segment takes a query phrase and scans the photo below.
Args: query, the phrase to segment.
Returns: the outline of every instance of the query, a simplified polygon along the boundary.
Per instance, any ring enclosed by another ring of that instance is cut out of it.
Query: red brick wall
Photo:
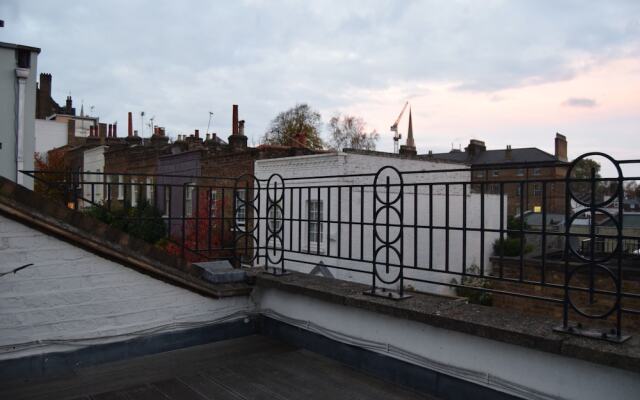
[[[563,305],[559,304],[538,300],[498,294],[493,294],[493,305],[497,307],[506,308],[522,313],[547,316],[556,320],[561,324],[563,316]],[[564,299],[564,288],[543,287],[538,284],[528,284],[515,282],[491,281],[491,288],[499,290],[514,292],[537,296]],[[599,314],[605,312],[612,304],[614,297],[605,295],[595,295],[593,304],[589,304],[588,293],[571,290],[571,296],[581,309],[591,314]],[[564,285],[565,276],[563,263],[555,261],[549,261],[545,269],[544,281],[549,284]],[[580,322],[586,327],[615,327],[615,314],[604,320],[592,319],[581,316],[570,307],[569,320],[576,322]],[[640,294],[640,274],[636,271],[623,268],[623,292]],[[523,278],[537,283],[542,280],[541,263],[525,260],[523,271]],[[503,259],[503,277],[517,280],[520,276],[519,260],[509,259]],[[623,313],[623,329],[640,333],[640,315]],[[596,289],[613,291],[615,289],[610,278],[603,274],[596,272],[594,281]],[[571,287],[589,287],[589,275],[586,268],[575,274],[571,281]],[[640,310],[640,299],[627,299],[622,300],[623,307],[632,309]],[[495,259],[493,263],[493,274],[497,276],[500,270],[499,260]],[[578,264],[569,266],[572,270]]]

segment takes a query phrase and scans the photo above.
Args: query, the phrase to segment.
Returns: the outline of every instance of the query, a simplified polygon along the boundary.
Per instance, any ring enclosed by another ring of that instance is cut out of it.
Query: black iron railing
[[[538,303],[552,306],[563,321],[557,330],[619,342],[627,339],[621,328],[640,329],[640,255],[630,248],[640,240],[640,229],[625,223],[624,186],[640,177],[623,175],[623,167],[640,165],[640,160],[616,160],[602,153],[590,153],[569,164],[536,165],[537,173],[522,177],[523,166],[401,171],[390,165],[368,173],[323,175],[321,170],[302,176],[294,169],[263,173],[257,163],[255,174],[231,179],[202,176],[24,172],[54,189],[62,202],[77,210],[105,211],[111,224],[142,224],[151,220],[162,221],[164,242],[172,251],[191,260],[228,258],[238,264],[258,265],[277,275],[293,271],[312,273],[320,266],[335,277],[369,284],[367,294],[395,299],[407,298],[415,290],[467,297],[483,304],[534,309]],[[611,165],[601,173],[584,159],[599,159]],[[155,211],[147,214],[134,212],[143,204]]]

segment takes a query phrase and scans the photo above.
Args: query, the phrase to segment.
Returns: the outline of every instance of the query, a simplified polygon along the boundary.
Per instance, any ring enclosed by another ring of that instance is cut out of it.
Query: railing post
[[[289,273],[285,270],[284,255],[284,233],[285,225],[284,221],[285,199],[285,185],[283,177],[278,174],[272,174],[268,180],[266,189],[267,193],[267,208],[266,216],[267,220],[266,227],[266,239],[265,246],[266,254],[265,261],[266,271],[274,275],[281,276]]]
[[[233,246],[234,258],[238,266],[244,262],[252,264],[258,256],[260,248],[259,238],[260,222],[260,199],[261,195],[260,183],[252,174],[246,174],[237,178],[234,185],[232,201],[233,237]],[[240,255],[241,249],[238,242],[245,240],[244,253]],[[244,210],[244,219],[241,224],[239,214],[241,209]],[[252,243],[251,248],[251,255],[247,254],[249,250],[247,243]],[[244,195],[240,196],[239,194],[242,189]],[[250,212],[253,217],[249,220]],[[244,186],[241,182],[245,182]]]
[[[555,331],[596,338],[619,343],[627,340],[630,336],[622,335],[622,291],[623,277],[622,272],[623,244],[623,213],[624,193],[623,189],[624,177],[619,162],[604,153],[592,152],[576,158],[568,169],[565,179],[566,206],[565,215],[564,286],[563,313],[563,325],[554,329]],[[589,178],[571,177],[578,164],[592,156],[603,157],[612,163],[618,175],[615,181],[617,185],[616,193],[607,198],[606,193],[602,199],[597,196],[598,182],[605,182],[592,167]],[[583,309],[573,301],[572,292],[580,292],[586,290],[571,282],[573,278],[577,277],[583,270],[588,280],[587,296],[590,307],[595,303],[595,294],[610,296],[612,293],[615,297],[613,304],[603,311],[599,310]],[[610,219],[617,230],[615,251],[609,253],[603,251],[598,254],[596,243],[600,236],[596,226],[596,212]],[[589,246],[586,252],[574,245],[572,239],[575,235],[571,231],[572,224],[582,215],[589,215]],[[571,324],[569,320],[570,309],[584,318],[606,320],[613,315],[616,321],[614,329],[592,329],[581,324]],[[602,272],[615,287],[614,292],[596,288],[595,270]],[[576,194],[572,186],[576,182],[583,188],[588,184],[589,200]],[[617,199],[618,211],[616,217],[605,208]],[[572,201],[585,208],[574,212],[571,206]],[[575,258],[578,262],[572,265],[571,258]],[[613,261],[615,261],[616,271],[612,271]]]
[[[373,216],[372,227],[372,287],[363,294],[397,300],[404,299],[410,297],[404,293],[404,261],[403,257],[404,205],[403,197],[404,191],[404,185],[402,175],[395,167],[387,166],[380,169],[375,176],[373,184],[373,195],[372,212]],[[383,284],[392,285],[397,283],[399,287],[397,291],[378,286],[378,281]],[[394,224],[391,219],[392,215],[397,216],[398,223]],[[397,264],[391,261],[393,254],[397,259]],[[383,233],[379,233],[379,228],[383,228]],[[394,186],[398,188],[397,192],[393,191]],[[392,233],[392,226],[396,228]]]

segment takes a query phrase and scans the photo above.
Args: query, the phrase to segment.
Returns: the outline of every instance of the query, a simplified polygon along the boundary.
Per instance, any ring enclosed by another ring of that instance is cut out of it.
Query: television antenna
[[[207,127],[206,134],[209,134],[209,130],[212,118],[213,118],[213,112],[210,111],[209,114],[209,119]]]
[[[143,111],[140,112],[141,122],[141,126],[140,137],[143,137],[144,127],[144,120],[145,112]]]

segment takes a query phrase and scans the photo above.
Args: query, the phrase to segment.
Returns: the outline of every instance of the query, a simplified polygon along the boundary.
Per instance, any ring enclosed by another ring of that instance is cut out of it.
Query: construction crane
[[[394,144],[394,153],[398,153],[399,151],[399,142],[402,138],[402,136],[398,131],[398,125],[409,103],[406,101],[398,117],[394,123],[390,128],[391,132],[394,132],[394,138],[393,136]]]

